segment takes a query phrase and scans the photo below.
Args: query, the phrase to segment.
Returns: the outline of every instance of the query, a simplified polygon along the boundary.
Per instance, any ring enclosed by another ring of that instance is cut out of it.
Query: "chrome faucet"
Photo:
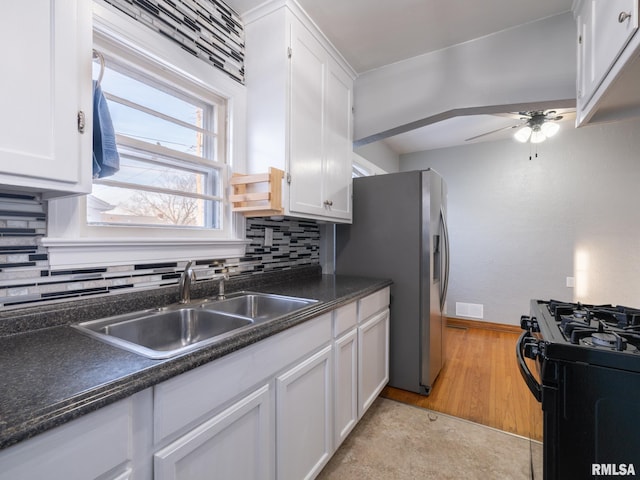
[[[196,275],[192,268],[193,261],[189,261],[186,265],[182,274],[180,278],[179,287],[179,303],[183,303],[182,304],[190,302],[191,296],[191,283],[196,280]]]
[[[229,279],[229,277],[228,273],[220,273],[222,274],[215,275],[211,278],[214,280],[219,280],[218,294],[217,299],[219,300],[223,300],[227,297],[225,297],[225,292],[224,281]]]

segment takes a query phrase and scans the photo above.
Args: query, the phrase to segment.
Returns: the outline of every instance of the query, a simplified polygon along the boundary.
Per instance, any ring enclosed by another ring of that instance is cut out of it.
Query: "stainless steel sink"
[[[283,316],[317,302],[316,300],[259,293],[242,292],[224,300],[212,301],[204,300],[157,309],[146,310],[107,318],[79,323],[73,326],[83,332],[109,343],[150,358],[159,359],[168,358],[209,345],[233,334],[241,328]]]
[[[148,311],[80,323],[75,327],[105,341],[142,355],[155,359],[168,358],[200,347],[227,336],[230,332],[253,323],[252,319],[191,307],[175,309]]]
[[[204,303],[201,308],[203,308],[250,318],[255,321],[260,321],[267,320],[289,314],[317,302],[317,300],[269,294],[246,292],[242,292],[230,296],[227,299]]]

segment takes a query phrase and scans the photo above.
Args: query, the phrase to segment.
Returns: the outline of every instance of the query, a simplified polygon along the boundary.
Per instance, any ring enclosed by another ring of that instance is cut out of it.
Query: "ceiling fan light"
[[[558,131],[560,127],[557,123],[551,122],[545,122],[541,127],[542,131],[546,137],[551,137],[555,135]]]
[[[531,135],[531,143],[539,143],[543,142],[546,138],[546,136],[542,131],[538,130],[537,131],[533,131]]]
[[[517,131],[514,135],[514,138],[518,141],[523,143],[527,142],[530,136],[531,136],[532,130],[529,126],[525,126]]]

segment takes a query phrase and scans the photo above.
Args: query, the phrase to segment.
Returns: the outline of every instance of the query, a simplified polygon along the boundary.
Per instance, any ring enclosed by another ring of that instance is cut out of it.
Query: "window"
[[[93,6],[94,48],[104,55],[106,68],[101,83],[112,115],[122,166],[115,175],[94,179],[93,195],[49,200],[47,235],[41,243],[48,248],[50,265],[54,270],[154,262],[171,262],[190,259],[237,258],[243,255],[246,242],[242,215],[232,214],[227,197],[229,179],[233,170],[243,173],[246,129],[246,88],[218,69],[185,51],[175,43],[111,8],[96,1]]]
[[[222,97],[211,95],[205,100],[190,92],[188,84],[178,89],[146,74],[120,65],[116,59],[110,57],[105,63],[101,84],[113,121],[120,158],[120,170],[112,176],[94,179],[93,193],[87,203],[87,223],[95,226],[122,225],[217,229],[223,229],[226,151],[225,147],[226,103]]]

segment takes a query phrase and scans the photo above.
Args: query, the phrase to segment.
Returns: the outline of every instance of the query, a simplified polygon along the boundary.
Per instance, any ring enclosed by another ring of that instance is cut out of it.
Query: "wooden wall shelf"
[[[242,213],[247,217],[254,217],[278,215],[283,215],[284,211],[282,204],[282,180],[285,174],[282,170],[275,168],[269,168],[269,173],[247,175],[234,173],[230,182],[234,192],[229,196],[232,203],[232,211]]]

